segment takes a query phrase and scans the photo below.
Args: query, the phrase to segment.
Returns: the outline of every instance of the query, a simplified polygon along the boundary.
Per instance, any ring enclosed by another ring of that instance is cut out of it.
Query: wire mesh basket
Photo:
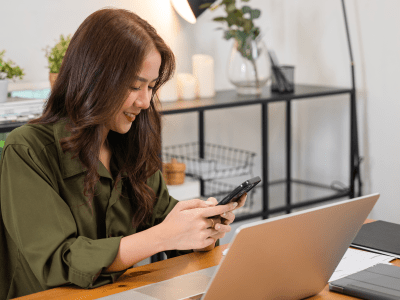
[[[200,158],[199,143],[196,142],[170,146],[163,148],[162,157],[164,162],[170,161],[174,157],[178,162],[186,164],[186,175],[191,176],[205,180],[209,180],[234,177],[249,174],[251,174],[256,153],[244,150],[214,144],[206,143],[204,145],[204,158]]]
[[[216,198],[218,202],[221,200],[237,187],[237,186],[218,181],[206,181],[204,184],[204,198],[212,197]],[[254,194],[257,188],[255,188],[248,192],[248,193],[246,202],[244,206],[240,208],[233,211],[236,215],[252,212],[251,211],[254,205]]]

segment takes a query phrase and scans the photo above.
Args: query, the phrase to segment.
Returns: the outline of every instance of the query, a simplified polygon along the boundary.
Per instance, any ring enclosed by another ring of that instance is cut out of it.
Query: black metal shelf
[[[162,111],[163,115],[175,114],[192,112],[210,110],[252,105],[262,104],[282,101],[297,100],[309,98],[321,97],[352,93],[352,88],[340,88],[324,86],[306,85],[296,85],[294,93],[280,94],[271,92],[268,86],[263,89],[261,95],[238,95],[235,90],[217,91],[214,98],[208,98],[192,100],[183,100],[179,101],[162,103]]]
[[[286,103],[286,177],[284,182],[286,186],[286,212],[290,213],[292,209],[309,205],[305,203],[297,205],[292,204],[292,185],[293,181],[291,171],[291,152],[292,148],[291,115],[291,105],[292,101],[320,98],[335,95],[349,95],[350,113],[350,171],[347,192],[339,192],[332,196],[323,199],[318,203],[342,198],[346,196],[353,198],[356,192],[355,187],[356,175],[359,171],[359,161],[354,158],[358,157],[358,148],[353,145],[357,145],[357,133],[355,107],[355,89],[351,88],[341,88],[324,86],[306,85],[296,85],[294,93],[286,94],[272,93],[269,87],[264,88],[261,95],[250,95],[246,96],[238,95],[235,90],[221,91],[217,92],[214,98],[179,101],[168,103],[162,103],[162,115],[168,115],[194,112],[198,113],[199,130],[198,134],[199,148],[199,157],[204,158],[205,133],[204,129],[205,117],[205,112],[209,110],[220,109],[226,109],[240,106],[257,105],[261,105],[261,131],[262,147],[261,151],[262,155],[262,176],[263,182],[268,182],[268,104],[275,102],[282,101]],[[269,185],[264,185],[262,199],[262,218],[268,218],[269,214],[275,212],[269,208]],[[201,194],[204,195],[204,183],[201,179]],[[299,184],[307,184],[307,182],[299,182]],[[361,194],[360,187],[357,193]],[[249,214],[249,218],[253,218]]]

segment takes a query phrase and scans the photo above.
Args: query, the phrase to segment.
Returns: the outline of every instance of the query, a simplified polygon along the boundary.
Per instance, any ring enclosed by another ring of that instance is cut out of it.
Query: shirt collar
[[[65,125],[66,127],[67,121],[65,120],[61,120],[56,123],[53,126],[55,141],[60,162],[60,168],[64,179],[78,174],[86,171],[88,169],[83,166],[80,162],[78,157],[72,158],[72,153],[68,151],[64,153],[61,147],[60,143],[60,139],[71,136],[70,132],[66,130]]]
[[[60,139],[71,136],[71,132],[67,131],[65,127],[67,123],[67,120],[60,120],[53,125],[54,135],[56,143],[57,150],[60,161],[60,168],[62,173],[63,179],[74,176],[84,172],[88,169],[82,165],[78,157],[72,158],[72,153],[68,151],[64,153],[61,147],[60,143]],[[99,160],[98,165],[98,169],[99,175],[103,177],[107,177],[113,179],[111,175]],[[127,172],[122,172],[121,177],[127,177]]]

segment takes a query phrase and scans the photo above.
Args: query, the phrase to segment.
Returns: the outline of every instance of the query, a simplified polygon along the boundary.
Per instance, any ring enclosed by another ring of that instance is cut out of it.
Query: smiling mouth
[[[137,115],[133,114],[130,113],[125,112],[123,113],[126,118],[129,122],[133,122],[135,120],[136,116]]]

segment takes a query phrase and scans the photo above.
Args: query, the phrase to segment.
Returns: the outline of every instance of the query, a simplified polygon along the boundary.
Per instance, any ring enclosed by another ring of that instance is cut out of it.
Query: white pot
[[[6,79],[2,80],[0,80],[0,103],[5,102],[7,101],[8,89],[8,82],[10,82]]]

